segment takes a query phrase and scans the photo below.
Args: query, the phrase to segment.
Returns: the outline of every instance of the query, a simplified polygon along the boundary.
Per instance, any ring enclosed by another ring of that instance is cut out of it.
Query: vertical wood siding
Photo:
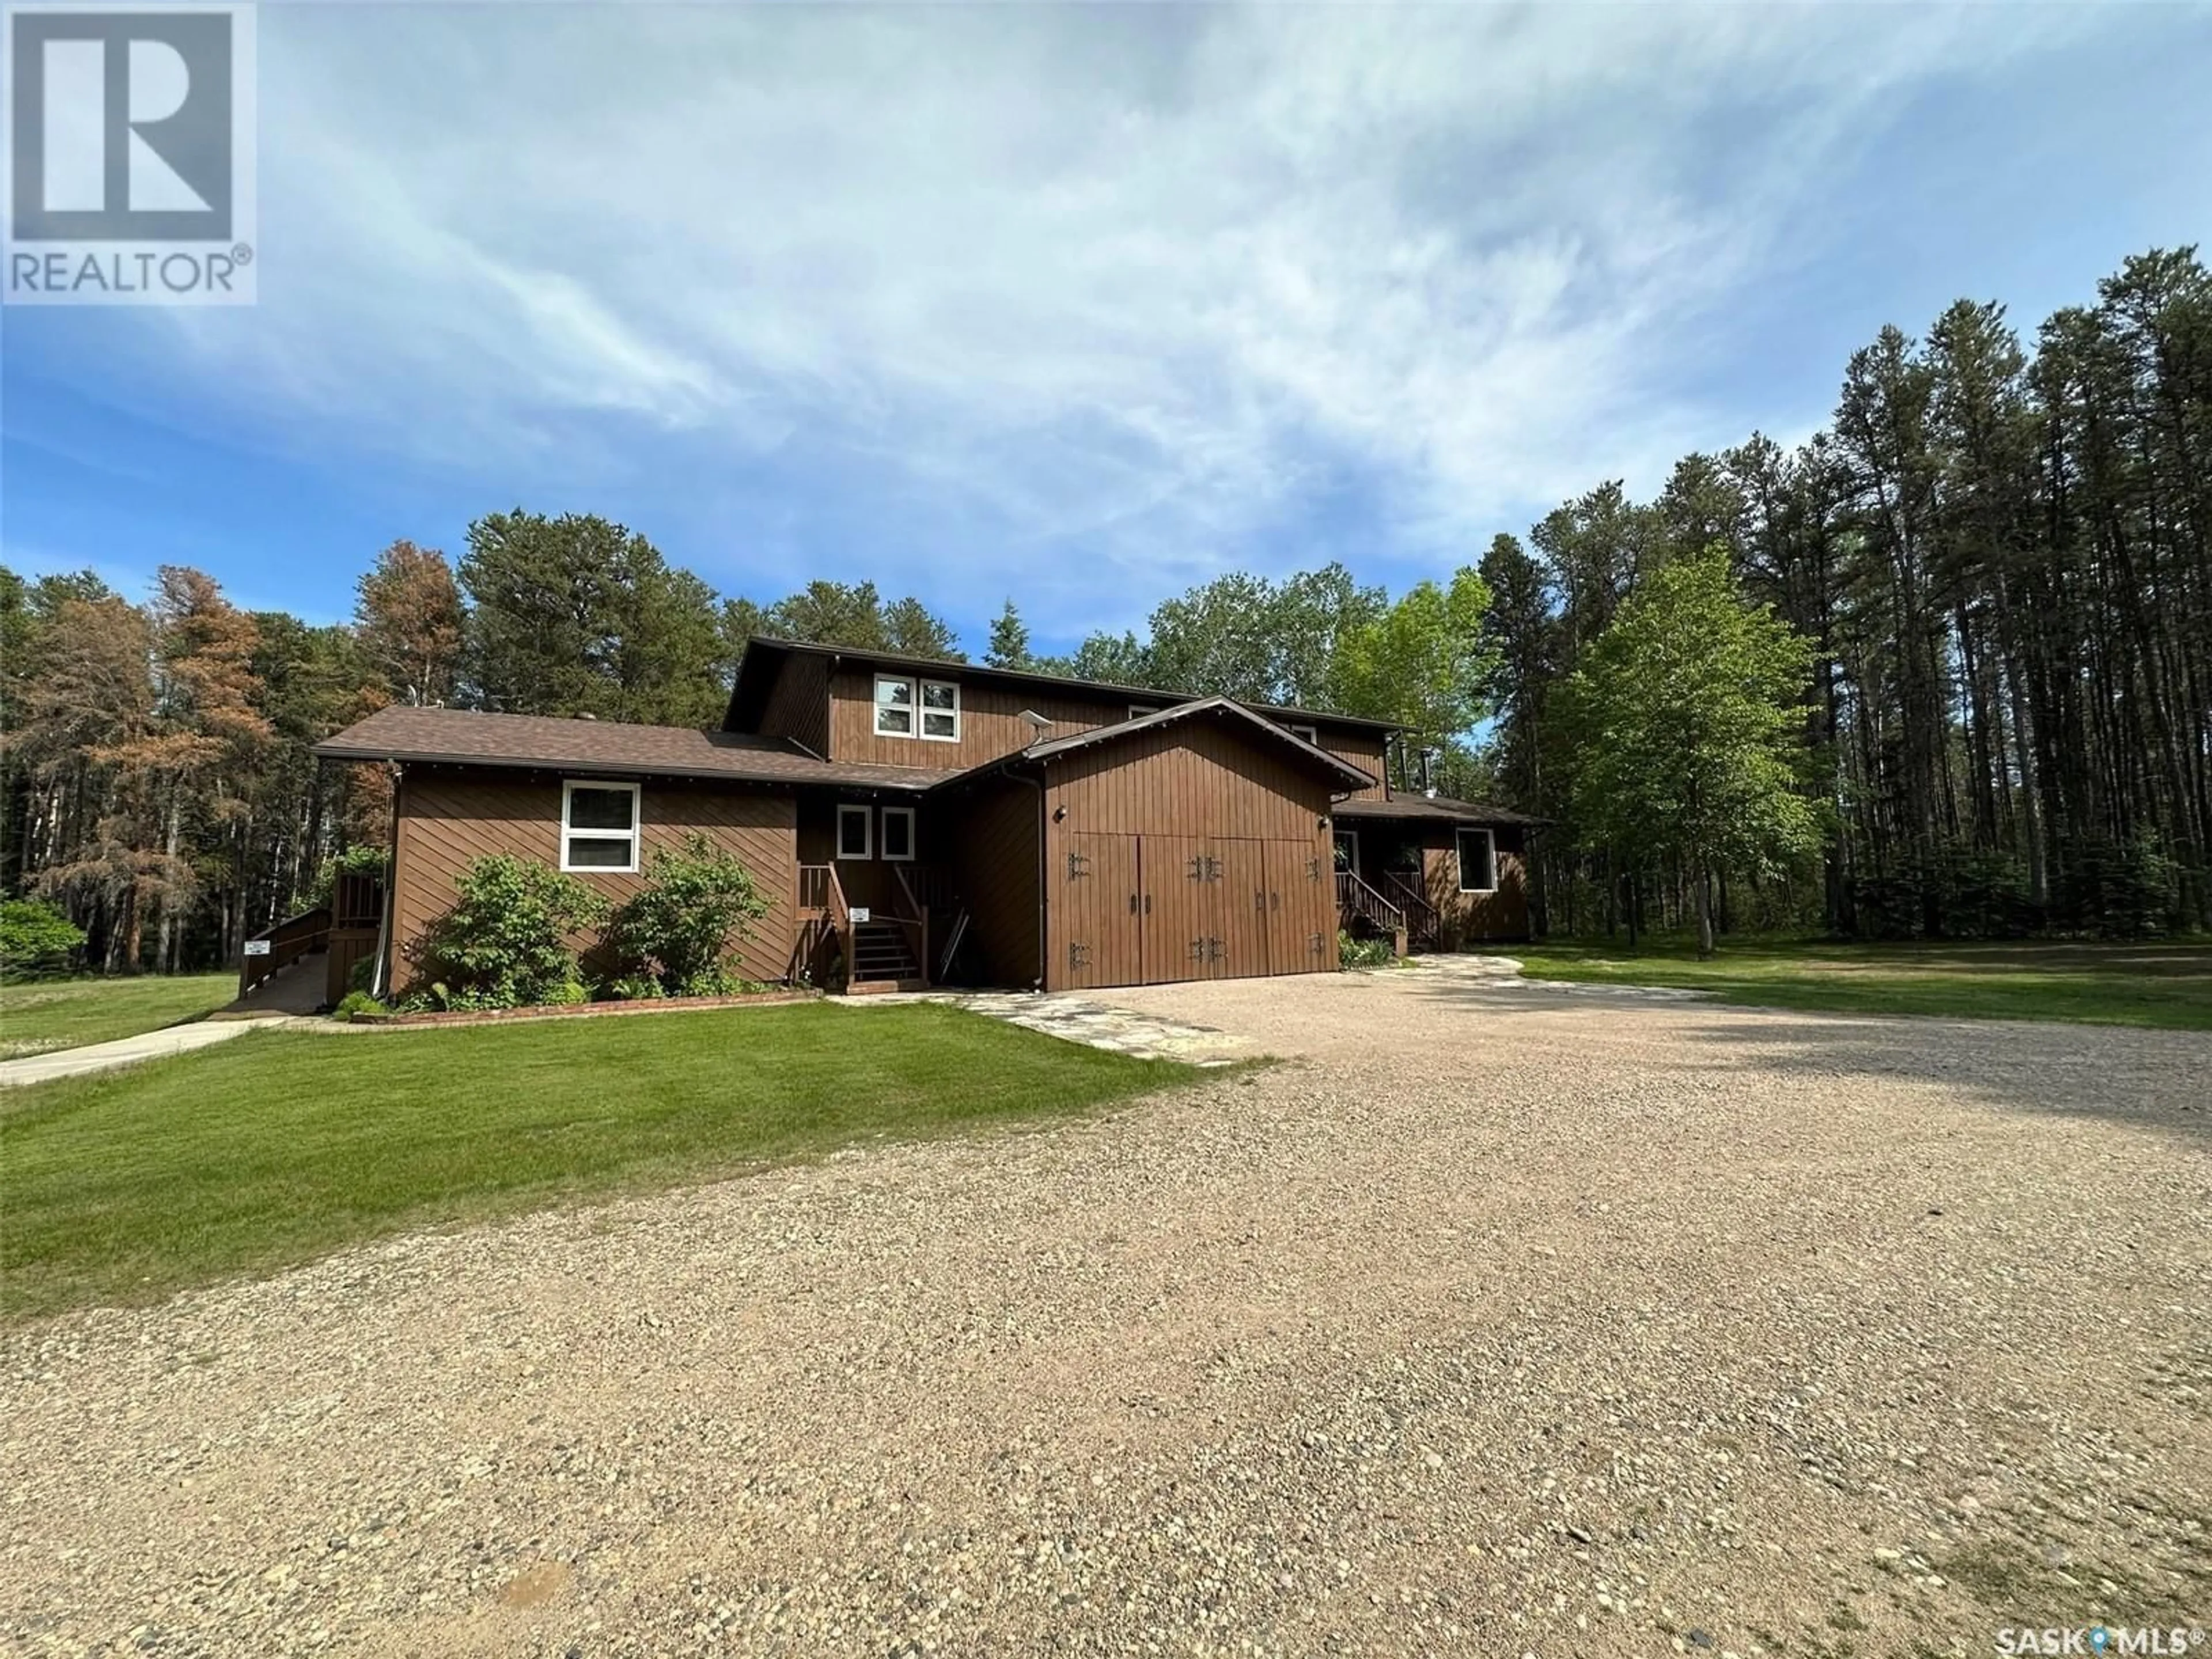
[[[874,674],[846,669],[829,681],[828,756],[837,761],[951,769],[981,765],[1028,747],[1040,736],[1020,715],[1031,709],[1055,723],[1044,737],[1065,737],[1127,720],[1131,706],[1147,706],[1141,694],[1114,697],[963,683],[961,739],[957,743],[880,736],[873,732]],[[1332,728],[1316,721],[1320,746],[1377,779],[1375,786],[1359,792],[1360,798],[1382,795],[1382,741],[1380,734]],[[959,682],[958,665],[950,665],[943,678]]]
[[[1110,701],[997,685],[963,684],[960,738],[957,743],[878,736],[873,730],[874,672],[845,669],[833,678],[829,707],[830,759],[938,769],[965,769],[1002,757],[1038,741],[1038,732],[1018,717],[1024,709],[1034,710],[1056,723],[1046,737],[1066,736],[1127,719],[1128,699]],[[958,665],[948,665],[944,678],[958,681]]]
[[[490,769],[410,767],[400,783],[395,872],[393,981],[403,995],[418,975],[409,951],[455,901],[457,880],[474,857],[507,852],[558,868],[562,775],[515,772]],[[739,954],[746,976],[769,981],[784,977],[793,946],[796,872],[796,817],[793,798],[739,786],[707,786],[644,780],[640,796],[644,850],[679,847],[687,830],[701,830],[742,860],[772,905]],[[641,875],[577,872],[577,877],[617,904],[639,889]],[[571,945],[588,953],[598,941],[578,938]]]
[[[927,848],[926,833],[938,810],[912,795],[885,797],[861,791],[840,793],[808,792],[799,802],[797,821],[798,862],[809,865],[834,865],[848,903],[888,914],[896,903],[897,864],[883,860],[882,811],[885,806],[915,809],[916,847]],[[865,806],[870,814],[870,856],[865,860],[836,857],[836,825],[839,805]]]
[[[1330,729],[1325,726],[1318,728],[1318,747],[1366,773],[1375,782],[1352,793],[1347,799],[1379,799],[1387,798],[1382,737],[1376,733]]]
[[[1311,970],[1336,966],[1334,899],[1329,870],[1329,786],[1231,730],[1198,720],[1143,733],[1052,762],[1046,792],[1047,939],[1045,975],[1048,988],[1104,983],[1076,958],[1120,963],[1130,955],[1128,896],[1091,891],[1068,857],[1089,851],[1093,871],[1119,872],[1132,861],[1085,837],[1134,836],[1142,976],[1148,981]],[[1115,936],[1084,939],[1077,930],[1115,929]],[[1216,955],[1193,950],[1200,940],[1217,941]]]
[[[828,757],[830,740],[830,676],[827,660],[806,653],[787,653],[758,724],[761,734],[790,738],[818,756]]]
[[[1044,900],[1037,887],[1041,810],[1036,789],[1019,780],[999,779],[940,803],[933,801],[934,853],[969,908],[976,957],[989,983],[1023,988],[1038,983],[1043,968],[1038,957],[1040,908]]]

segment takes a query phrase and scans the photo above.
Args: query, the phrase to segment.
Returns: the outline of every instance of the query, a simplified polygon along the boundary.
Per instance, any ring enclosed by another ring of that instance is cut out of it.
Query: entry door
[[[1223,945],[1218,972],[1224,977],[1261,976],[1270,973],[1269,938],[1270,896],[1263,842],[1258,839],[1225,838],[1213,843],[1213,851],[1223,866],[1223,879],[1215,885],[1218,906],[1214,932]]]
[[[1334,963],[1335,899],[1334,874],[1312,844],[1296,841],[1272,840],[1266,844],[1266,862],[1268,895],[1268,956],[1270,973],[1285,974],[1327,969]]]
[[[1143,980],[1149,984],[1219,977],[1225,949],[1218,920],[1218,896],[1226,872],[1217,849],[1200,837],[1147,835],[1142,838],[1143,910]]]
[[[1079,832],[1070,835],[1060,878],[1066,921],[1066,984],[1078,988],[1119,986],[1139,982],[1144,976],[1141,946],[1142,908],[1138,836],[1131,835]]]

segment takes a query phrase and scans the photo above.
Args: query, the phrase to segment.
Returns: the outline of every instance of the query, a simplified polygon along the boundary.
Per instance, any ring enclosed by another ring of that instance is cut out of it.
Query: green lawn
[[[2127,945],[1992,943],[1885,945],[1777,941],[1724,942],[1713,961],[1698,963],[1692,945],[1670,939],[1645,945],[1633,956],[1622,945],[1543,943],[1516,952],[1528,977],[1692,988],[1735,1003],[1856,1012],[2063,1021],[2212,1030],[2212,941]]]
[[[559,1200],[682,1185],[876,1138],[915,1139],[1080,1112],[1200,1075],[1193,1068],[1076,1046],[941,1005],[856,1009],[815,1005],[371,1034],[259,1031],[191,1055],[0,1094],[0,1311],[13,1323],[82,1304],[149,1302],[188,1286],[302,1261],[360,1240],[424,1226],[517,1212]]]
[[[40,981],[0,986],[0,1060],[112,1040],[194,1019],[234,1000],[239,980],[234,972],[173,976],[146,975]]]

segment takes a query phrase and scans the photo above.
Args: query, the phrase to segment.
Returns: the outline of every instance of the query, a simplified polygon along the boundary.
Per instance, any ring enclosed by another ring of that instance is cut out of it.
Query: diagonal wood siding
[[[1445,930],[1444,949],[1489,941],[1526,940],[1530,937],[1523,832],[1516,827],[1493,828],[1496,890],[1487,893],[1463,893],[1459,890],[1460,872],[1455,839],[1450,826],[1428,830],[1423,836],[1422,866],[1425,887]]]
[[[409,951],[454,901],[457,880],[474,857],[507,852],[558,867],[562,780],[558,775],[476,768],[407,768],[399,788],[392,971],[396,992],[404,994],[416,975]],[[742,860],[772,904],[739,955],[747,977],[774,981],[785,976],[793,945],[796,872],[796,817],[793,797],[755,788],[647,782],[640,793],[644,849],[677,848],[688,830],[701,830]],[[639,875],[577,872],[577,877],[617,904],[642,885]],[[571,944],[588,952],[597,941],[580,938]]]

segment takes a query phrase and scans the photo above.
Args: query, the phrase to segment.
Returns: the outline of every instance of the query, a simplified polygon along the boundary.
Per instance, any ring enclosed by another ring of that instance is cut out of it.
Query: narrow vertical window
[[[837,857],[842,860],[866,860],[872,856],[871,828],[872,811],[868,806],[857,805],[840,805],[837,809],[836,829]]]
[[[915,844],[916,810],[910,807],[884,807],[881,812],[882,820],[879,857],[887,861],[912,861],[915,856]]]
[[[1486,829],[1461,829],[1456,831],[1458,859],[1460,872],[1459,890],[1464,893],[1488,893],[1496,890],[1493,833]]]

